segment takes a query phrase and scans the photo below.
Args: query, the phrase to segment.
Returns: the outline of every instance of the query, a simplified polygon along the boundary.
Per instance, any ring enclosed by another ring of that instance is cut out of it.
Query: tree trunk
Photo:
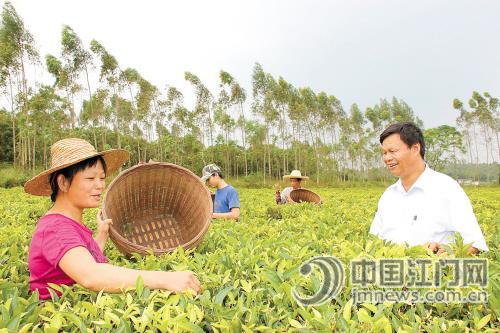
[[[242,123],[242,127],[241,125],[242,131],[242,141],[244,153],[245,167],[245,177],[249,176],[248,175],[248,165],[247,156],[246,137],[246,121],[244,116],[243,107],[242,103],[240,101],[240,108]]]
[[[8,73],[9,86],[11,107],[12,119],[12,137],[13,157],[13,165],[15,168],[17,159],[16,154],[16,114],[14,108],[14,101],[12,83],[10,73]]]
[[[92,120],[93,119],[95,115],[94,114],[93,104],[92,95],[89,79],[87,64],[84,64],[84,69],[85,73],[89,96],[89,103],[92,116]],[[97,140],[94,140],[95,144],[97,144],[96,141]],[[95,133],[94,136],[95,138]]]
[[[263,178],[264,186],[266,183],[266,151],[265,144],[262,148],[263,156],[263,169],[262,167]]]
[[[498,131],[497,131],[493,128],[494,131],[496,136],[497,150],[497,158],[499,158],[499,163],[500,161],[500,146],[499,135]]]
[[[33,135],[33,143],[32,160],[32,170],[35,170],[36,164],[36,135]],[[36,126],[35,127],[36,129]]]
[[[98,146],[97,148],[97,142],[96,131],[94,121],[92,125],[92,130],[93,136],[94,146],[97,150]]]
[[[44,136],[43,148],[44,146],[43,151],[44,168],[45,169],[47,169],[47,143],[45,138]]]
[[[27,163],[26,163],[29,170],[31,167],[31,142],[29,134],[27,132],[26,136],[27,140],[26,149],[26,157]]]
[[[286,158],[285,143],[286,145],[285,138],[286,136],[285,131],[286,121],[285,108],[283,107],[282,106],[281,111],[282,125],[281,123],[282,130],[282,134],[281,132],[282,138],[282,142],[283,166],[283,171],[284,175],[287,171],[286,164]]]

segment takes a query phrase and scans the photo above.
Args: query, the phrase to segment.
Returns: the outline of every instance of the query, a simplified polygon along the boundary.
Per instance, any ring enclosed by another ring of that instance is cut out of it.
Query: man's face
[[[208,179],[207,181],[210,186],[216,188],[218,184],[220,178],[219,178],[218,174],[212,174]]]
[[[410,147],[406,143],[401,140],[399,133],[395,133],[387,137],[382,143],[383,155],[383,161],[388,168],[392,175],[399,177],[404,176],[412,170],[412,166],[415,165],[420,157],[419,150],[420,152],[420,144],[417,143]]]
[[[291,179],[291,185],[293,189],[296,189],[301,187],[301,180],[299,179]]]

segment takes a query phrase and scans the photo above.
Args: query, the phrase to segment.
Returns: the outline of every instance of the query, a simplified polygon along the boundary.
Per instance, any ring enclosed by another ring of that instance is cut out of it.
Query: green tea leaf
[[[227,286],[219,291],[214,297],[214,303],[219,305],[222,304],[225,298],[233,288],[233,286]]]

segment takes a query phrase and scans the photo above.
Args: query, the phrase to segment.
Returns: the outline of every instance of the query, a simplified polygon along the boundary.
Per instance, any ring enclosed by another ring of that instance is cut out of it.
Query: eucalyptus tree
[[[144,121],[142,113],[141,115],[137,107],[136,97],[140,90],[139,84],[143,79],[139,72],[136,69],[128,67],[120,73],[120,82],[125,86],[128,93],[132,108],[131,111],[133,115],[130,124],[126,124],[126,126],[130,126],[132,130],[132,135],[135,141],[139,162],[141,159],[141,153],[140,144],[142,140],[143,135],[143,131],[141,129],[142,122]]]
[[[265,154],[266,132],[266,126],[256,121],[248,120],[246,128],[247,136],[249,147],[251,170],[255,170],[256,173],[262,172],[264,176],[266,173]]]
[[[442,171],[446,165],[457,163],[459,161],[458,156],[465,151],[462,139],[462,135],[455,127],[447,125],[443,125],[436,128],[425,129],[424,133],[426,148],[426,155],[425,153],[426,160],[432,168],[437,170]]]
[[[198,125],[204,129],[201,133],[202,133],[201,141],[205,144],[205,133],[208,132],[208,141],[207,145],[212,147],[213,143],[214,128],[212,111],[214,100],[212,93],[209,90],[201,81],[198,76],[190,72],[186,71],[185,74],[185,80],[189,82],[193,87],[195,91],[196,102],[195,103],[194,114],[197,120]]]
[[[226,173],[230,176],[231,165],[230,160],[229,152],[230,140],[230,136],[232,131],[236,124],[234,120],[228,112],[232,104],[231,95],[224,89],[224,85],[221,81],[221,90],[216,104],[215,105],[214,119],[217,124],[222,128],[223,133],[223,137],[225,148],[225,167]]]
[[[14,165],[18,163],[23,167],[30,164],[31,159],[31,155],[29,146],[30,138],[27,134],[28,132],[25,126],[28,122],[28,107],[30,88],[26,74],[28,64],[39,64],[39,55],[36,49],[34,38],[25,26],[23,21],[14,8],[11,3],[7,1],[4,4],[2,9],[0,27],[0,67],[0,83],[3,86],[8,86],[11,108],[12,118],[12,140],[14,160]],[[20,133],[16,133],[16,129],[19,125]],[[19,150],[16,148],[19,144]]]
[[[339,172],[339,162],[337,158],[337,149],[335,149],[335,144],[338,143],[339,127],[340,118],[344,116],[344,113],[341,102],[334,95],[329,95],[325,92],[321,92],[317,95],[320,121],[318,125],[320,129],[322,138],[323,147],[322,154],[326,159],[330,159],[332,163],[332,169],[337,175]]]
[[[281,77],[279,77],[278,81],[270,80],[273,97],[278,117],[278,125],[280,133],[280,139],[282,146],[282,166],[284,174],[288,172],[287,161],[287,156],[286,152],[288,139],[287,120],[288,109],[290,102],[293,86]]]
[[[460,113],[456,120],[458,125],[463,131],[464,136],[471,163],[473,163],[472,152],[475,149],[475,159],[476,169],[479,173],[479,157],[480,145],[484,145],[484,151],[486,154],[486,162],[496,162],[500,160],[500,144],[499,139],[500,125],[499,102],[498,98],[492,96],[486,92],[483,95],[474,91],[471,98],[469,99],[468,104],[470,111],[465,108],[463,102],[458,99],[454,99],[453,103],[453,107],[459,111]],[[477,126],[483,134],[479,137]],[[496,152],[494,148],[495,144],[492,142],[496,142]],[[472,143],[474,143],[474,149],[472,149]]]
[[[495,153],[493,146],[494,146],[493,141],[494,135],[496,138],[497,148],[499,148],[498,143],[498,133],[499,129],[496,125],[498,124],[498,99],[493,97],[488,92],[484,93],[484,96],[478,92],[474,91],[472,96],[469,100],[469,106],[473,111],[473,113],[482,133],[482,138],[485,145],[486,163],[490,163],[490,157],[492,162],[499,159],[499,149]],[[495,122],[495,116],[497,117]]]
[[[496,97],[491,96],[489,93],[485,92],[484,95],[486,97],[488,105],[488,116],[484,118],[487,120],[487,124],[490,128],[495,138],[497,149],[496,161],[499,162],[500,160],[500,140],[499,136],[500,132],[500,99]]]
[[[154,121],[156,117],[155,110],[156,112],[156,107],[155,103],[159,93],[157,88],[152,84],[148,81],[144,79],[140,79],[138,83],[139,87],[139,91],[136,96],[135,100],[137,109],[137,117],[140,124],[141,122],[146,133],[145,137],[146,141],[151,141],[152,137]],[[142,154],[142,158],[147,161],[147,145],[145,145]]]
[[[190,115],[188,110],[184,106],[184,97],[181,91],[179,91],[175,86],[169,86],[167,90],[166,104],[167,112],[167,117],[171,124],[171,134],[174,142],[173,147],[173,159],[175,164],[182,164],[183,158],[184,137],[187,133],[187,130],[193,127],[190,122]]]
[[[133,105],[135,105],[134,91],[137,90],[137,86],[140,81],[141,79],[142,81],[142,77],[140,74],[136,69],[128,67],[120,73],[120,79],[126,86],[129,94],[130,100]]]
[[[309,133],[310,137],[310,141],[312,145],[314,150],[316,171],[316,182],[319,183],[320,173],[320,158],[319,154],[320,138],[320,128],[321,114],[319,109],[319,105],[317,96],[313,90],[308,87],[298,89],[301,97],[302,102],[304,106],[303,111],[303,118]]]
[[[113,93],[110,97],[112,104],[112,120],[118,148],[121,148],[120,126],[121,122],[119,117],[120,113],[120,98],[114,98],[115,96],[119,97],[120,93],[123,88],[123,83],[121,79],[121,71],[118,62],[115,57],[108,52],[97,40],[91,40],[91,51],[100,58],[101,65],[100,70],[100,81],[106,83]]]
[[[64,91],[66,95],[66,104],[69,110],[70,122],[71,128],[76,128],[77,124],[77,118],[74,105],[74,97],[75,93],[79,90],[79,86],[76,82],[75,74],[68,64],[63,64],[61,60],[52,55],[48,54],[45,58],[46,66],[48,72],[54,76],[55,81],[53,86]]]
[[[35,164],[35,158],[37,154],[37,147],[35,137],[42,142],[40,148],[42,152],[41,156],[44,168],[48,168],[48,148],[51,144],[62,136],[62,131],[70,127],[70,119],[64,112],[66,101],[57,95],[53,87],[42,85],[34,96],[29,99],[30,120],[33,128],[36,132],[33,138],[32,148],[33,150],[33,164]]]
[[[95,94],[92,95],[92,101],[84,100],[82,104],[82,109],[80,113],[80,124],[85,127],[88,127],[92,132],[95,147],[98,148],[97,136],[98,130],[101,134],[101,149],[104,149],[106,142],[105,135],[107,117],[106,110],[109,109],[108,103],[109,97],[109,90],[101,88],[96,90]]]
[[[244,158],[245,176],[248,176],[247,139],[247,123],[243,106],[246,100],[246,92],[234,78],[229,73],[221,70],[219,75],[220,79],[222,88],[226,86],[229,90],[230,101],[231,105],[236,105],[239,110],[239,115],[238,119],[236,123],[240,129],[242,137],[242,143]]]
[[[82,73],[84,73],[87,87],[89,107],[93,113],[92,93],[89,77],[89,71],[93,66],[92,55],[84,46],[80,38],[73,30],[70,26],[64,25],[62,31],[61,39],[62,53],[62,57],[70,74],[70,77],[77,81]],[[76,83],[72,84],[76,87],[79,87]]]
[[[267,153],[267,166],[269,179],[272,177],[272,160],[271,137],[271,130],[273,125],[278,117],[278,113],[273,104],[273,95],[270,82],[274,80],[270,74],[265,73],[262,67],[259,63],[256,63],[253,70],[252,79],[252,85],[253,97],[252,110],[253,114],[262,119],[265,127],[266,148],[263,152],[264,167],[266,164],[266,151]],[[264,178],[264,184],[266,181],[266,173],[264,168],[263,176]]]
[[[303,119],[301,119],[300,102],[300,97],[296,88],[292,88],[290,92],[289,98],[288,113],[288,118],[290,119],[291,127],[291,138],[290,142],[291,148],[293,152],[293,169],[300,169],[299,157],[300,151],[299,139],[300,135],[299,133]]]
[[[366,154],[367,139],[365,135],[365,131],[364,127],[366,123],[364,115],[357,104],[353,103],[350,109],[350,119],[349,117],[351,143],[350,146],[350,156],[352,163],[353,161],[353,169],[357,169],[361,172],[366,171],[363,159]],[[356,161],[357,165],[354,164],[354,161]]]
[[[475,114],[466,110],[462,102],[457,99],[453,99],[453,107],[460,112],[458,117],[457,117],[456,121],[464,136],[468,152],[469,152],[470,163],[476,163],[476,170],[479,163],[479,154],[478,143],[476,133],[476,125]],[[475,159],[472,157],[475,151]]]

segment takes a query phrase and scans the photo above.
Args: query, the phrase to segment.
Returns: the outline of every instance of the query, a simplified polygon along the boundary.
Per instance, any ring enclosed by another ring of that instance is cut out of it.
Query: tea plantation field
[[[345,266],[354,258],[404,258],[415,257],[438,258],[423,248],[389,245],[367,234],[379,197],[384,189],[378,188],[316,189],[325,203],[320,207],[305,204],[275,208],[273,189],[240,189],[242,217],[239,223],[214,221],[200,246],[192,251],[179,250],[171,255],[124,258],[109,240],[105,253],[112,263],[138,269],[189,270],[196,272],[204,288],[201,295],[176,294],[144,288],[139,281],[135,289],[122,294],[89,292],[78,286],[63,289],[63,297],[53,302],[40,302],[28,293],[28,271],[27,267],[28,245],[37,220],[48,208],[50,200],[26,195],[21,188],[0,189],[0,332],[293,332],[330,332],[334,331],[367,332],[470,332],[483,331],[498,332],[500,309],[499,230],[500,188],[482,188],[466,189],[491,251],[479,256],[489,259],[488,304],[432,303],[390,303],[353,305],[350,295],[351,287],[349,281],[338,298],[318,306],[301,307],[292,296],[291,289],[299,284],[303,294],[313,294],[319,285],[321,276],[303,277],[298,270],[303,262],[317,255],[332,255],[341,259]],[[86,224],[94,228],[95,209],[85,213]],[[463,247],[459,243],[448,256],[463,256]]]

